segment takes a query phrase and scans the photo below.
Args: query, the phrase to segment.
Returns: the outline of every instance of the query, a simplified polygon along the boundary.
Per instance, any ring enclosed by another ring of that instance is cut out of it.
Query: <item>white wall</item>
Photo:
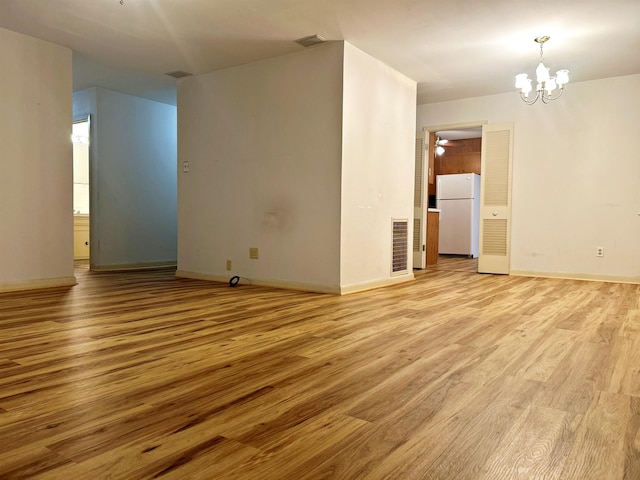
[[[73,139],[73,208],[74,214],[78,214],[89,215],[89,146],[88,142],[89,132],[89,121],[73,122],[72,129],[72,133],[74,137],[81,137]]]
[[[177,248],[177,140],[176,107],[98,87],[74,93],[74,117],[91,114],[91,264],[94,269],[128,268],[170,264],[176,264]]]
[[[72,147],[70,138],[72,121],[71,100],[72,82],[71,53],[69,49],[0,28],[0,60],[3,70],[0,80],[0,204],[0,290],[74,284],[73,261]]]
[[[404,76],[372,57],[345,42],[344,75],[341,249],[341,283],[343,291],[388,282],[391,275],[391,259],[392,241],[391,218],[408,219],[410,239],[413,223],[413,196],[415,141],[416,82]],[[413,278],[412,269],[411,245],[408,245],[409,270],[405,277]]]
[[[238,67],[183,79],[178,82],[179,167],[189,161],[189,173],[180,173],[178,183],[179,222],[178,275],[227,280],[233,275],[248,277],[255,281],[273,285],[334,291],[339,290],[341,137],[343,43],[337,42],[307,49],[298,53]],[[248,259],[251,246],[259,249],[259,260]],[[225,270],[227,260],[232,260],[232,270]]]
[[[512,273],[536,274],[570,277],[640,282],[640,251],[637,246],[640,235],[640,136],[636,130],[640,120],[640,74],[586,82],[570,83],[562,98],[549,104],[525,105],[515,93],[418,106],[418,127],[484,120],[491,122],[514,121],[514,140],[512,250],[511,263]],[[603,246],[606,254],[601,259],[595,256],[596,246]]]

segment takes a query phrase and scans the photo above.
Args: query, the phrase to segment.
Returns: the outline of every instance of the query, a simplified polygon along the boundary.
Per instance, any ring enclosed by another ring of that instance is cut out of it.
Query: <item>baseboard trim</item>
[[[69,287],[77,284],[77,280],[75,276],[71,276],[67,277],[59,277],[40,279],[36,279],[24,281],[0,283],[0,293],[28,290],[31,290],[62,287]]]
[[[318,293],[323,293],[340,294],[340,286],[318,284],[277,280],[271,279],[249,278],[251,285],[286,289]],[[181,278],[186,278],[224,283],[228,284],[230,279],[236,274],[231,273],[227,275],[214,275],[188,271],[177,269],[175,276]]]
[[[345,286],[341,287],[341,294],[351,294],[365,291],[399,284],[415,280],[415,275],[411,272],[405,275],[387,278]]]
[[[104,265],[95,265],[91,264],[89,268],[93,271],[104,272],[133,271],[140,270],[167,269],[165,268],[177,267],[177,261],[166,261],[164,262],[142,262],[126,264]]]
[[[336,285],[329,285],[286,281],[270,279],[250,278],[251,285],[317,293],[323,293],[343,295],[369,290],[411,281],[415,279],[413,273],[402,276],[360,283],[343,287]],[[176,270],[176,277],[218,282],[228,284],[230,279],[235,274],[230,274],[227,276],[206,274],[195,272],[180,270]]]
[[[575,273],[544,272],[540,272],[519,270],[511,270],[510,275],[531,277],[552,278],[571,280],[596,281],[600,282],[617,283],[640,284],[640,276],[602,275],[597,274]]]

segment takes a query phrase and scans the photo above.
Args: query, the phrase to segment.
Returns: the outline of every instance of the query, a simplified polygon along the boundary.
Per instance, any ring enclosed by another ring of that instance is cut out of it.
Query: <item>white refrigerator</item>
[[[439,254],[451,254],[466,255],[474,258],[478,258],[479,242],[480,190],[480,175],[472,173],[438,175],[436,181],[436,207],[440,210],[439,233]]]

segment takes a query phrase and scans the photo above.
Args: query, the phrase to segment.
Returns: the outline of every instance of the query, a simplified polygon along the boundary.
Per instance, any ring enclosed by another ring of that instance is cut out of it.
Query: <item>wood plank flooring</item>
[[[445,480],[557,479],[640,480],[640,285],[483,275],[440,267],[417,273],[417,281],[343,297],[246,286],[239,287],[175,278],[171,270],[130,273],[95,273],[78,269],[79,285],[72,288],[1,294],[0,303],[0,479],[54,479],[420,479]]]
[[[434,270],[456,271],[474,273],[478,272],[478,258],[470,258],[466,256],[454,255],[439,255],[437,263],[428,267],[429,269]]]

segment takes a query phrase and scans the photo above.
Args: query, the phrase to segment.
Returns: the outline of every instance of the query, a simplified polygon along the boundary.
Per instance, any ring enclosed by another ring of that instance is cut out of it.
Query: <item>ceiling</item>
[[[528,0],[460,0],[447,2],[430,0],[121,0],[87,0],[0,0],[0,26],[72,48],[74,52],[74,91],[96,85],[169,103],[175,104],[175,80],[163,74],[177,69],[198,74],[303,50],[293,40],[316,33],[330,40],[345,40],[418,82],[418,104],[514,91],[513,76],[522,71],[533,75],[539,51],[533,38],[548,34],[552,38],[545,46],[545,63],[553,72],[560,68],[569,68],[572,82],[640,73],[640,0]]]
[[[442,139],[452,140],[456,140],[476,138],[482,138],[482,127],[475,127],[473,128],[461,128],[449,130],[440,130],[435,132],[436,136]]]

